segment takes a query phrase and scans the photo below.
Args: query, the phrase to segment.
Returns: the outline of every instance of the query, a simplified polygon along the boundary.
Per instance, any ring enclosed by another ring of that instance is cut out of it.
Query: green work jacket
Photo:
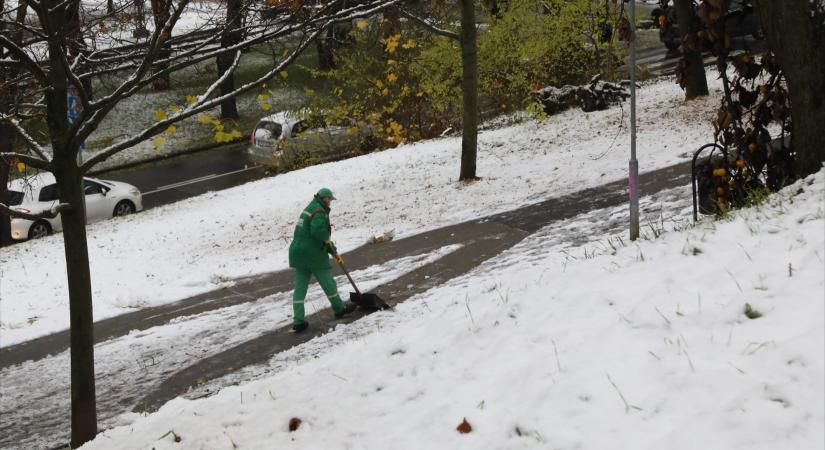
[[[331,230],[329,219],[330,208],[316,197],[302,212],[297,223],[289,250],[289,267],[307,270],[326,269],[331,269],[326,242],[330,240]]]

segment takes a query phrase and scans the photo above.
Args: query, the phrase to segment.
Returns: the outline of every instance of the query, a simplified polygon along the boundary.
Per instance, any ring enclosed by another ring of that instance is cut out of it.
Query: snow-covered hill
[[[767,202],[735,213],[722,220],[707,220],[694,227],[663,222],[654,234],[660,237],[627,246],[607,235],[592,237],[587,250],[558,245],[558,234],[588,224],[592,215],[549,226],[467,275],[405,302],[394,312],[377,313],[309,343],[317,357],[294,361],[274,376],[224,389],[213,397],[192,401],[178,398],[150,416],[124,415],[118,428],[107,431],[82,449],[184,448],[321,449],[678,449],[822,449],[825,439],[825,169],[771,197]],[[466,418],[473,431],[462,435],[455,428]],[[292,417],[302,420],[296,432],[287,430]]]
[[[175,203],[133,216],[93,224],[87,228],[96,321],[146,307],[172,302],[221,287],[226,279],[284,269],[287,264],[286,252],[297,216],[321,186],[332,188],[339,200],[333,206],[334,237],[339,249],[348,250],[364,243],[368,237],[393,228],[398,238],[511,209],[627,177],[628,152],[627,104],[591,114],[572,110],[539,122],[533,121],[480,133],[478,171],[481,181],[467,186],[458,181],[461,138],[437,139],[334,163],[320,165]],[[69,327],[65,261],[61,234],[0,250],[0,346],[8,346]],[[682,90],[669,78],[646,86],[639,91],[638,153],[642,172],[688,160],[686,155],[712,137],[711,119],[717,103],[715,96],[685,104]]]

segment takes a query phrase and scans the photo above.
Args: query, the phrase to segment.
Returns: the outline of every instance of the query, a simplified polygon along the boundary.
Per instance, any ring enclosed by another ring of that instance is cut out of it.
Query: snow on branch
[[[71,205],[67,203],[61,203],[53,207],[46,211],[36,214],[27,213],[10,207],[0,202],[0,213],[15,218],[21,218],[34,221],[46,218],[54,218],[62,212],[71,210]]]
[[[181,0],[177,5],[172,7],[172,13],[163,27],[155,29],[148,42],[146,55],[140,65],[131,76],[109,95],[91,103],[91,108],[97,109],[112,104],[116,103],[123,98],[125,93],[129,91],[131,87],[140,82],[154,61],[163,44],[161,40],[161,35],[171,34],[172,29],[183,12],[189,0]]]
[[[257,79],[236,89],[231,92],[208,101],[203,101],[198,105],[193,105],[171,116],[167,119],[157,122],[131,138],[110,146],[86,161],[81,167],[81,172],[84,173],[91,169],[95,164],[99,163],[120,152],[165,130],[168,126],[217,106],[222,102],[252,89],[276,75],[295,60],[309,44],[314,39],[322,32],[323,28],[315,31],[309,38],[303,40],[299,45],[290,55],[274,68]]]
[[[253,45],[291,34],[308,28],[314,24],[319,29],[324,29],[334,23],[351,20],[372,15],[399,2],[401,0],[379,0],[374,2],[355,6],[321,17],[314,17],[304,22],[282,27],[270,32],[246,40],[234,45],[225,47],[182,61],[184,54],[164,61],[180,61],[171,66],[159,71],[144,79],[145,73],[152,64],[156,52],[148,52],[139,69],[122,84],[110,95],[91,103],[91,109],[95,110],[83,124],[72,139],[73,143],[81,142],[87,138],[122,98],[129,97],[145,86],[151,83],[152,79],[174,72],[202,61],[216,57],[220,55],[245,49]],[[180,14],[187,0],[183,0],[164,28],[171,28],[173,22]],[[221,98],[223,100],[233,97],[255,86],[251,86],[243,91],[231,93]],[[260,84],[281,70],[279,69],[255,82]],[[108,155],[102,159],[89,159],[96,163],[108,158]],[[129,145],[133,145],[142,140],[141,139]],[[289,57],[290,62],[295,58]]]
[[[211,85],[207,89],[200,97],[200,99],[192,106],[196,107],[206,101],[219,86],[222,83],[230,76],[234,73],[238,66],[240,61],[242,52],[238,50],[233,61],[232,65]]]
[[[28,166],[47,171],[51,171],[52,167],[50,163],[46,160],[35,157],[30,155],[12,152],[5,152],[0,154],[0,158],[8,161],[11,160],[16,160],[25,164]]]
[[[32,150],[47,164],[48,159],[49,159],[44,148],[37,143],[35,139],[31,137],[19,123],[17,119],[8,115],[0,114],[0,121],[7,121],[23,139],[27,146]]]
[[[38,80],[44,84],[48,84],[47,76],[43,68],[22,49],[5,35],[0,34],[0,45],[8,50],[16,59],[18,61],[26,66]]]
[[[424,18],[419,17],[407,11],[402,8],[397,8],[401,15],[413,21],[436,34],[445,37],[456,40],[460,40],[460,35],[451,31],[440,28],[430,21]]]

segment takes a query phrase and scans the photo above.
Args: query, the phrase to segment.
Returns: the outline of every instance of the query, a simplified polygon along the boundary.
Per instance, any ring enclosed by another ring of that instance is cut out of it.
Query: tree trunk
[[[477,145],[478,107],[478,94],[477,53],[475,15],[473,0],[461,0],[461,46],[462,68],[463,114],[462,139],[462,147],[460,180],[472,180],[477,179],[476,172]]]
[[[6,84],[9,80],[15,79],[19,71],[9,67],[0,67],[0,84],[5,88],[0,88],[0,113],[11,115],[17,97],[17,84],[13,82]],[[14,169],[13,162],[0,158],[0,203],[8,205],[9,198],[7,185],[10,177],[10,170]],[[9,122],[3,121],[0,125],[0,153],[13,152],[16,132]],[[0,247],[4,247],[12,244],[10,216],[0,213]],[[13,42],[19,44],[23,41],[22,28],[7,24],[0,26],[4,34],[8,35]],[[28,7],[25,1],[19,1],[14,23],[23,24]],[[6,49],[0,46],[0,59],[5,58],[7,54]],[[4,0],[0,0],[0,11],[5,10],[6,4]]]
[[[8,189],[9,173],[11,169],[11,163],[0,157],[0,203],[8,206],[9,200]],[[0,124],[0,153],[12,151],[12,138],[14,131],[9,123],[4,122]],[[5,214],[0,213],[0,247],[5,247],[12,244],[10,221],[10,216]],[[3,109],[5,109],[5,101],[0,99],[3,103]]]
[[[114,1],[112,0],[107,0],[107,14],[113,14],[115,11]]]
[[[825,123],[825,34],[825,12],[821,5],[817,11],[812,11],[816,3],[805,0],[754,0],[754,5],[770,48],[776,55],[787,79],[789,94],[792,106],[791,111],[792,122],[791,139],[792,147],[796,154],[796,175],[803,176],[818,171],[825,160],[825,133],[822,128]]]
[[[77,165],[78,148],[69,148],[67,109],[67,75],[60,61],[65,43],[61,38],[49,40],[48,46],[49,64],[51,68],[49,75],[50,88],[45,93],[48,131],[54,154],[53,158],[54,174],[57,180],[60,202],[71,204],[71,210],[61,213],[69,295],[71,395],[71,447],[76,448],[94,438],[97,432],[92,302],[92,296],[85,225],[85,200],[81,183],[82,176]],[[60,0],[52,0],[45,4],[55,10],[48,16],[57,31],[65,30],[66,21],[65,8],[56,7],[50,3],[60,4]]]
[[[94,366],[93,307],[86,230],[85,201],[81,175],[73,162],[69,166],[56,170],[60,202],[72,204],[72,210],[61,213],[69,292],[70,325],[72,428],[71,447],[76,448],[94,438],[97,431],[95,381]]]
[[[0,203],[8,206],[9,198],[7,185],[9,177],[10,162],[0,157]],[[8,152],[12,151],[12,137],[14,132],[10,124],[4,121],[0,123],[0,153]],[[7,87],[0,89],[0,113],[10,114],[13,100],[12,90],[15,85],[14,82]],[[10,228],[10,216],[0,213],[0,247],[4,247],[11,244]],[[5,86],[8,79],[10,79],[12,69],[4,66],[0,68],[0,86]],[[4,34],[8,34],[7,27],[9,25],[0,24],[0,32]],[[6,49],[0,46],[0,59],[6,58]],[[5,11],[5,0],[0,0],[0,11]]]
[[[687,36],[694,31],[694,27],[697,19],[692,6],[692,0],[674,0],[679,32],[683,43],[682,47],[684,56],[683,57],[686,64],[685,73],[685,97],[687,101],[701,96],[708,96],[708,89],[702,55],[700,50],[688,44]]]
[[[242,4],[241,0],[227,0],[226,19],[226,29],[221,38],[221,46],[225,48],[235,45],[241,41],[242,37],[241,22]],[[231,97],[221,102],[221,119],[237,119],[239,116],[235,97]],[[220,77],[229,70],[235,57],[235,53],[226,53],[218,56],[216,61],[218,76]],[[234,75],[230,74],[220,85],[220,89],[222,96],[231,92],[235,89]]]
[[[335,27],[334,25],[327,28],[323,34],[316,40],[316,45],[318,56],[318,69],[325,72],[334,70],[336,67],[334,56],[335,36]]]
[[[162,28],[170,16],[171,1],[167,0],[151,0],[151,5],[156,29]],[[155,91],[164,91],[171,89],[171,79],[169,73],[155,79],[152,84]],[[168,44],[164,44],[171,38],[171,33],[162,33],[160,37],[160,41],[163,45],[158,54],[158,59],[167,59],[171,55]],[[154,69],[155,74],[168,68],[168,64],[157,64]]]

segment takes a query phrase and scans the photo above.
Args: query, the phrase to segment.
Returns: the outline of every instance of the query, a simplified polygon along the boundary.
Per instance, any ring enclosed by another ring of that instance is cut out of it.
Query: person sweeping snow
[[[358,306],[350,302],[345,304],[341,299],[334,280],[328,255],[341,259],[331,239],[331,228],[329,217],[331,202],[336,199],[329,188],[321,188],[307,207],[302,211],[294,232],[294,236],[289,248],[289,266],[295,269],[295,289],[293,295],[293,330],[299,332],[308,328],[309,324],[305,319],[304,303],[311,275],[315,277],[332,305],[335,318],[341,318],[353,312]]]

